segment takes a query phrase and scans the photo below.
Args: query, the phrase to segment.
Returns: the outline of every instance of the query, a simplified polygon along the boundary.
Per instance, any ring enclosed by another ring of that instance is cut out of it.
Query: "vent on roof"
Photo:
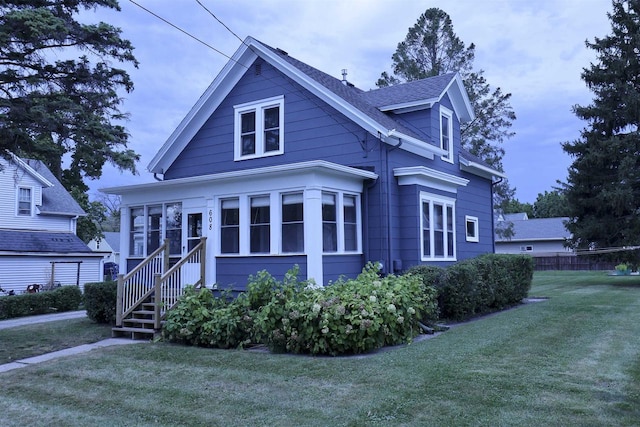
[[[262,71],[262,64],[260,63],[256,63],[254,68],[255,74],[256,75],[261,75]]]
[[[347,76],[347,69],[342,69],[342,84],[346,86],[348,85]]]
[[[281,54],[287,56],[288,56],[288,53],[285,51],[279,48],[276,48],[276,51]]]

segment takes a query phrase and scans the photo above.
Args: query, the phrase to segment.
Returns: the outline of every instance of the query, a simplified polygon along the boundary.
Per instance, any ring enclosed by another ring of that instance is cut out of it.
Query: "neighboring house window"
[[[265,196],[251,197],[250,202],[251,221],[250,224],[250,253],[270,253],[270,196]]]
[[[169,240],[169,253],[172,255],[180,255],[182,251],[182,203],[170,203],[166,204],[154,205],[130,208],[130,226],[129,251],[131,256],[141,257],[148,256],[161,246],[165,238]]]
[[[300,253],[304,252],[304,223],[303,218],[304,214],[303,205],[303,193],[295,193],[291,194],[282,194],[282,253]]]
[[[32,189],[25,187],[18,187],[18,201],[17,214],[23,216],[32,216]]]
[[[477,217],[469,216],[465,216],[466,241],[471,242],[479,242],[479,221]]]
[[[283,154],[284,150],[284,134],[283,130],[284,112],[284,97],[280,96],[259,101],[234,106],[235,116],[235,152],[234,159],[239,160]]]
[[[531,246],[521,246],[520,249],[522,252],[529,252],[533,251],[533,247]]]
[[[239,230],[240,226],[239,215],[239,201],[238,197],[233,199],[225,199],[221,201],[221,253],[226,254],[235,254],[239,253]]]
[[[453,162],[453,112],[442,106],[440,108],[440,147],[448,153],[444,155],[443,154],[442,159],[449,162]]]
[[[421,193],[421,220],[422,260],[455,260],[455,200],[432,195],[425,193]]]

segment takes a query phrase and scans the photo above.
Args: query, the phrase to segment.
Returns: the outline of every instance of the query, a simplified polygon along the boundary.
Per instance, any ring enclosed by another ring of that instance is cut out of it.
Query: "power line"
[[[133,0],[129,0],[129,1],[143,10],[150,14],[174,28],[186,35],[202,44],[232,61],[237,62],[230,56],[226,54],[214,47],[197,37],[191,34],[185,30],[174,24],[150,10],[141,5]]]
[[[199,0],[195,1],[206,11],[218,22],[223,26],[242,43],[245,44],[244,40],[241,38],[233,31],[222,21],[209,9]]]

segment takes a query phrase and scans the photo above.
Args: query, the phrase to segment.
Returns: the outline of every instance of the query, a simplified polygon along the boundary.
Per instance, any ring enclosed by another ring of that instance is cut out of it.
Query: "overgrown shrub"
[[[241,347],[251,342],[250,336],[252,320],[248,313],[249,304],[245,295],[241,295],[235,299],[228,298],[224,293],[219,297],[215,297],[210,289],[198,289],[188,286],[174,307],[168,311],[162,334],[164,339],[174,342],[205,347],[232,348]]]
[[[426,311],[437,309],[435,301],[435,289],[427,288],[418,277],[410,275],[378,277],[378,270],[370,263],[355,280],[341,280],[327,287],[309,287],[291,277],[277,292],[273,293],[271,301],[259,309],[255,320],[256,328],[271,350],[295,353],[326,354],[332,355],[365,353],[384,346],[408,342],[420,332],[419,322]]]
[[[443,319],[462,320],[475,316],[499,310],[518,304],[526,297],[531,286],[534,265],[531,257],[525,255],[487,254],[474,259],[462,261],[447,268],[442,268],[430,266],[417,266],[409,269],[410,273],[420,276],[425,284],[430,284],[436,287],[438,291],[438,303],[440,315]]]
[[[84,287],[84,304],[89,318],[95,322],[99,323],[115,325],[116,319],[117,283],[113,281],[104,282],[86,283]]]

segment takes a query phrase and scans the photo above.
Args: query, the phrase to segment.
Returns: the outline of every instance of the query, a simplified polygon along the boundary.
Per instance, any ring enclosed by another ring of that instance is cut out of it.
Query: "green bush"
[[[175,306],[168,312],[162,332],[163,338],[169,341],[198,346],[222,348],[236,348],[252,342],[250,338],[252,321],[248,313],[249,304],[246,296],[242,295],[235,299],[228,298],[224,293],[219,297],[215,297],[210,289],[199,289],[189,286],[185,290]]]
[[[86,283],[84,287],[84,304],[89,318],[95,322],[99,323],[115,325],[116,319],[117,283],[114,281],[108,281],[106,282]]]
[[[387,345],[394,345],[408,342],[420,332],[419,322],[427,310],[436,311],[435,289],[425,287],[419,277],[410,275],[379,277],[377,269],[370,263],[355,280],[340,280],[329,287],[310,287],[304,282],[299,282],[292,277],[272,294],[272,300],[258,310],[255,320],[256,330],[272,351],[284,351],[292,353],[326,354],[331,355],[365,353]]]
[[[78,309],[81,299],[81,291],[75,286],[64,286],[51,291],[42,292],[0,297],[0,319],[6,319],[25,316],[67,311]]]
[[[420,276],[425,284],[435,286],[438,291],[438,303],[440,316],[445,319],[461,320],[503,309],[520,303],[527,295],[531,286],[534,264],[531,257],[524,255],[488,254],[474,259],[462,261],[447,268],[442,268],[430,266],[416,266],[409,269],[410,273]]]
[[[63,286],[52,291],[51,292],[54,298],[54,306],[57,312],[62,312],[78,310],[83,298],[80,288],[76,286]]]

